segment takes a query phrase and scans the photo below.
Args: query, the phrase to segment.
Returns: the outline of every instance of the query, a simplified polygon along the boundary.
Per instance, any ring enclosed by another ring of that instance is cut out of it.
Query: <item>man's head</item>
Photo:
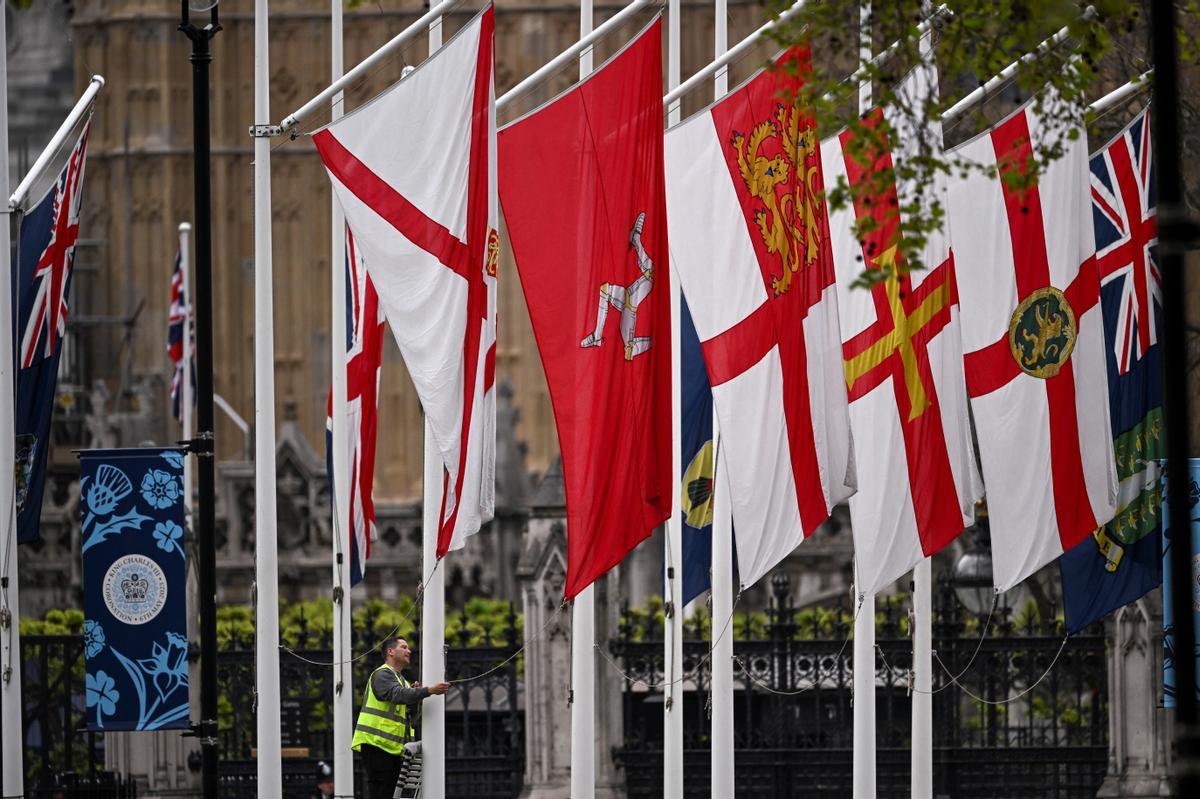
[[[381,644],[381,654],[388,665],[399,670],[407,667],[411,661],[412,654],[406,639],[396,636],[385,639]]]
[[[332,766],[324,760],[317,764],[316,779],[316,783],[318,790],[322,796],[329,797],[333,797],[334,778],[334,774]]]

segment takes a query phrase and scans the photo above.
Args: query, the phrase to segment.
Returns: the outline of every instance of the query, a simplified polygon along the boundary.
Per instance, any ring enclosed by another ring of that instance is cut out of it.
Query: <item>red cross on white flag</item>
[[[443,503],[437,555],[458,547],[493,516],[494,498],[496,280],[496,204],[493,11],[490,5],[465,25],[447,44],[409,75],[378,97],[313,135],[400,350],[435,438],[444,466]]]
[[[1021,184],[1039,143],[1048,140],[1047,126],[1060,117],[1052,109],[1041,118],[1027,105],[998,126],[955,150],[955,155],[983,166],[995,166],[1005,179],[979,170],[950,182],[951,239],[957,268],[967,383],[976,425],[991,525],[994,585],[1005,591],[1063,553],[1113,516],[1117,486],[1109,413],[1104,340],[1094,242],[1086,134],[1064,140],[1066,151],[1062,158],[1043,165],[1033,185]]]
[[[737,91],[667,133],[665,154],[672,266],[677,270],[704,352],[721,431],[719,449],[730,482],[740,581],[747,587],[763,576],[827,519],[832,508],[853,493],[854,476],[833,264],[822,194],[821,162],[812,110],[780,98],[797,98],[811,59],[807,47],[794,47],[781,57],[781,67],[764,70]]]

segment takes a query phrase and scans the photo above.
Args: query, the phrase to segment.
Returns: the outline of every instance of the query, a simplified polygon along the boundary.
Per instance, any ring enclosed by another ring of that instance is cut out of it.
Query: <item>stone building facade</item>
[[[165,411],[168,371],[164,340],[171,268],[179,224],[192,216],[191,76],[186,39],[176,31],[179,5],[158,0],[76,0],[70,24],[77,90],[97,71],[109,80],[98,102],[90,141],[83,232],[94,241],[96,273],[81,281],[72,314],[111,320],[89,328],[76,385],[109,384],[109,412],[136,405],[141,384],[147,400]],[[211,83],[216,389],[247,420],[253,413],[253,277],[251,140],[246,130],[252,122],[277,122],[329,83],[329,0],[275,0],[270,5],[272,120],[253,120],[253,4],[248,0],[226,0],[220,4],[222,31],[214,40]],[[308,136],[275,142],[272,157],[273,188],[276,415],[282,421],[286,408],[312,449],[322,451],[329,377],[329,183]],[[549,399],[511,253],[504,247],[500,269],[498,374],[510,381],[532,470],[543,471],[556,457],[557,445]],[[421,422],[419,405],[390,335],[382,374],[377,494],[381,499],[410,500],[420,497]],[[502,92],[577,39],[578,8],[527,0],[497,7],[497,92]],[[352,66],[424,12],[422,0],[383,0],[355,4],[345,17],[345,63]],[[426,54],[425,38],[421,37],[347,94],[347,111],[375,95]],[[711,7],[695,2],[685,24],[684,73],[708,61],[712,38]],[[761,5],[733,0],[731,7],[730,39],[742,37],[761,22]],[[573,66],[515,105],[501,123],[526,111],[574,81]],[[242,434],[228,418],[218,412],[217,439],[220,458],[236,458],[243,452]],[[647,13],[595,48],[597,65],[651,16]],[[160,424],[146,432],[157,440],[171,440],[177,433],[167,414],[159,413]],[[735,82],[762,62],[758,52],[743,60],[731,75]],[[444,36],[448,38],[472,13],[465,10],[446,18]],[[602,1],[595,9],[597,23],[624,5]],[[318,114],[306,132],[328,120]]]

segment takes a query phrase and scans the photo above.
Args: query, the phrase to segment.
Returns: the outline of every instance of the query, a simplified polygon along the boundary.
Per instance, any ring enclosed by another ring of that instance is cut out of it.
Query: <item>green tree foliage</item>
[[[938,175],[955,175],[983,169],[942,150],[935,124],[950,107],[1012,63],[1021,61],[1005,95],[1007,104],[981,103],[945,127],[945,146],[952,146],[987,128],[1013,107],[1011,99],[1029,99],[1049,127],[1035,148],[1031,171],[1005,176],[1012,183],[1036,181],[1037,168],[1062,156],[1065,144],[1097,125],[1087,106],[1108,91],[1141,74],[1150,66],[1146,52],[1147,16],[1143,3],[1097,0],[1088,11],[1072,0],[951,0],[933,28],[932,53],[939,74],[940,92],[911,97],[900,90],[902,79],[924,59],[918,27],[927,15],[927,4],[917,0],[872,3],[869,52],[877,54],[888,48],[889,56],[879,63],[860,56],[858,3],[811,2],[774,33],[781,45],[810,41],[814,55],[814,70],[799,100],[814,108],[822,137],[844,129],[850,133],[849,155],[866,167],[896,133],[886,119],[876,124],[858,113],[859,81],[871,83],[873,104],[894,108],[907,125],[926,132],[917,144],[917,155],[887,169],[880,169],[854,192],[843,182],[825,188],[830,205],[845,209],[853,201],[880,195],[893,182],[916,184],[918,199],[886,213],[901,214],[903,237],[898,243],[903,257],[894,269],[902,271],[926,267],[920,255],[930,233],[944,224],[947,209],[929,190]],[[1197,2],[1182,2],[1181,52],[1196,54]],[[866,269],[859,282],[866,285],[888,277],[893,268]],[[1064,27],[1070,32],[1060,44],[1039,49],[1039,45]],[[859,223],[859,236],[867,234],[874,223],[868,220]],[[777,12],[791,5],[791,0],[773,0]]]

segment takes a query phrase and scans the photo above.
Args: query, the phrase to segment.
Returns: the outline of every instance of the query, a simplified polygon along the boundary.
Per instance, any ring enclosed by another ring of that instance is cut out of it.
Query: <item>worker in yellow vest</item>
[[[424,688],[418,683],[410,684],[401,674],[411,661],[412,653],[405,639],[393,636],[386,639],[379,646],[385,662],[374,671],[369,679],[352,741],[352,749],[361,754],[366,773],[367,799],[392,799],[405,756],[404,745],[413,739],[412,724],[416,705],[430,695],[444,695],[450,687],[445,681]]]

